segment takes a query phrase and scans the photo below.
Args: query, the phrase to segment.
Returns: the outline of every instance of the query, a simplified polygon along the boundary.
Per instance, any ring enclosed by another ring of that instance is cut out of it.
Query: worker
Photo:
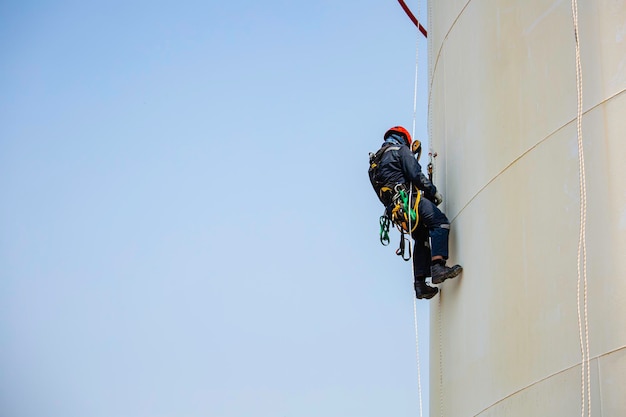
[[[382,148],[370,157],[370,180],[380,200],[386,208],[385,215],[395,224],[411,234],[414,241],[413,259],[414,287],[417,299],[430,299],[438,293],[438,288],[430,286],[426,283],[426,278],[430,276],[433,284],[439,284],[448,279],[458,276],[462,271],[460,264],[449,267],[445,264],[448,257],[448,241],[450,224],[446,216],[437,206],[442,203],[443,197],[434,185],[423,173],[418,161],[421,154],[421,144],[417,139],[414,143],[409,132],[401,126],[394,126],[385,133]],[[413,210],[417,203],[416,218],[412,224],[410,215],[400,202],[400,195],[409,196],[408,206]]]

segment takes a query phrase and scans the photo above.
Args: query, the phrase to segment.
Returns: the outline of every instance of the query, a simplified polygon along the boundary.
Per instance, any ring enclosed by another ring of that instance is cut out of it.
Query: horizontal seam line
[[[499,400],[487,407],[482,410],[477,414],[474,415],[474,417],[478,417],[483,413],[496,405],[502,402],[531,387],[547,380],[557,375],[561,374],[570,370],[578,366],[582,365],[582,361],[579,363],[577,363],[536,381],[524,387],[519,389]],[[607,356],[613,353],[617,352],[626,348],[626,344],[613,350],[596,356],[589,360],[596,360],[602,357]]]
[[[541,140],[529,148],[511,162],[477,191],[458,212],[452,219],[451,222],[452,224],[459,216],[477,197],[481,193],[493,182],[513,165],[530,152],[549,139],[557,133],[575,121],[576,121],[576,116],[564,124],[556,129]],[[600,106],[626,92],[626,88],[608,97],[587,110],[582,115],[586,115]]]

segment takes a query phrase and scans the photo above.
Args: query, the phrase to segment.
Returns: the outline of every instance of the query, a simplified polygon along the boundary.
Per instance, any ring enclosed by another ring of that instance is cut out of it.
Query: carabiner
[[[405,233],[402,230],[399,247],[396,251],[396,255],[401,256],[404,261],[408,261],[410,260],[412,256],[411,245],[411,240],[407,237],[405,237]],[[405,241],[408,242],[408,257],[405,257],[405,245],[406,245]]]

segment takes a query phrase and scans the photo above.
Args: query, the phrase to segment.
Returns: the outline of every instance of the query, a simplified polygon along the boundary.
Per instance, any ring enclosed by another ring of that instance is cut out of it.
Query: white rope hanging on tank
[[[587,265],[586,232],[587,201],[586,190],[586,181],[584,159],[584,151],[582,135],[583,91],[579,33],[577,0],[572,0],[572,12],[575,42],[576,72],[577,100],[577,115],[576,119],[579,167],[580,205],[580,227],[577,258],[577,307],[580,343],[582,357],[581,366],[581,416],[585,417],[585,409],[587,409],[587,415],[591,417],[591,391],[589,339],[587,292]],[[582,313],[581,310],[581,282],[582,286]]]

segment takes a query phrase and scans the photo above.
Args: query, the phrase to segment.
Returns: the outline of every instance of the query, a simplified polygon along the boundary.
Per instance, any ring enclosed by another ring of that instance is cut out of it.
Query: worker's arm
[[[407,146],[402,146],[399,151],[402,169],[407,178],[419,189],[423,191],[428,199],[432,200],[437,192],[437,189],[434,185],[423,173],[420,165]]]

